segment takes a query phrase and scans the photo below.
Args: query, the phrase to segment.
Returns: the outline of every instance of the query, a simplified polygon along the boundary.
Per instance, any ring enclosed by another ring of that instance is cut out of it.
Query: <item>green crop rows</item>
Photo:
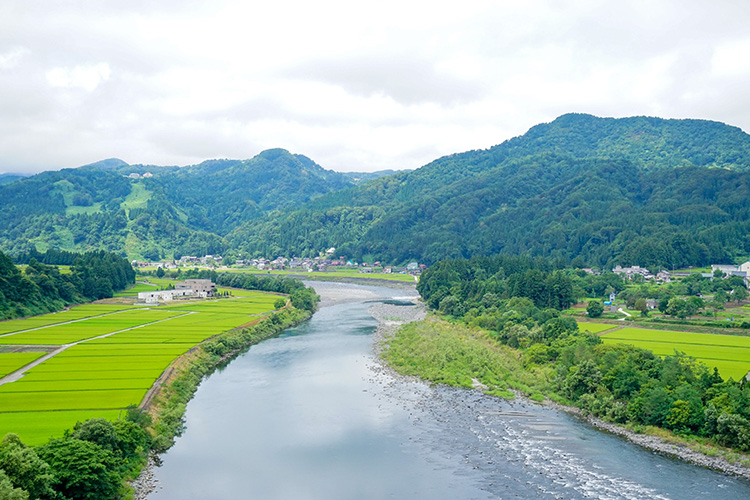
[[[181,314],[176,311],[150,310],[146,309],[142,310],[134,309],[95,317],[71,323],[60,324],[0,337],[0,344],[25,345],[63,345],[131,328],[169,318]]]
[[[27,371],[21,379],[0,386],[0,437],[7,432],[16,432],[28,444],[39,444],[73,426],[78,421],[97,416],[115,420],[128,405],[139,404],[148,390],[175,358],[185,353],[205,339],[256,320],[258,315],[273,310],[277,294],[244,293],[242,298],[190,302],[149,309],[103,305],[90,305],[78,307],[78,316],[62,313],[14,321],[13,331],[21,332],[0,337],[0,343],[10,349],[20,345],[74,345]],[[45,353],[0,353],[0,373],[16,371]]]
[[[615,328],[616,328],[616,325],[596,323],[583,322],[579,322],[578,325],[579,330],[583,332],[588,332],[596,334]]]
[[[606,343],[626,343],[650,350],[661,356],[673,354],[677,350],[697,359],[710,368],[716,367],[724,378],[733,377],[736,381],[745,376],[750,369],[750,337],[680,332],[630,328],[625,328],[602,335],[602,340]]]
[[[127,309],[132,309],[132,306],[107,305],[87,305],[89,304],[75,307],[67,311],[59,312],[30,318],[4,321],[0,322],[0,334],[3,334],[48,326],[65,322],[74,321],[98,315],[106,314]]]
[[[4,353],[0,354],[0,378],[1,378],[19,369],[47,353],[44,352],[25,352],[21,353]]]

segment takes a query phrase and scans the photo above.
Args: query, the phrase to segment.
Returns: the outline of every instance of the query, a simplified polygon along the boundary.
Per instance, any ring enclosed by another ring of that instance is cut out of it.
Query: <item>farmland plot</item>
[[[37,345],[54,346],[75,343],[62,352],[25,372],[21,379],[0,386],[0,437],[7,432],[17,432],[27,444],[39,444],[71,427],[78,421],[94,417],[117,419],[128,405],[139,404],[147,392],[172,361],[206,339],[257,320],[259,315],[271,311],[280,296],[253,292],[239,298],[189,302],[154,308],[128,308],[105,305],[90,305],[80,311],[79,321],[68,323],[39,317],[37,321],[23,324],[24,320],[13,326],[19,332],[0,337],[0,344],[12,349],[19,345]],[[0,354],[0,373],[5,370],[15,371],[45,353],[12,353]],[[73,316],[57,313],[67,321],[73,321]]]
[[[701,362],[710,368],[716,367],[724,378],[731,377],[738,380],[746,375],[750,369],[750,337],[694,333],[633,328],[624,328],[603,335],[602,340],[606,343],[626,343],[652,351],[656,354],[663,356],[673,354],[677,351],[683,352]]]

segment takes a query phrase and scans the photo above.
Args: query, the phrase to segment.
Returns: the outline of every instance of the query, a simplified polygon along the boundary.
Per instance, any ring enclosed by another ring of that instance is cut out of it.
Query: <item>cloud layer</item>
[[[325,167],[343,171],[416,168],[441,155],[494,145],[566,112],[587,112],[603,116],[652,115],[720,120],[750,131],[750,31],[750,8],[741,2],[664,1],[578,2],[535,1],[399,2],[267,2],[205,1],[5,0],[0,8],[0,172],[31,172],[79,165],[115,156],[131,163],[190,164],[210,158],[248,158],[267,148],[280,147],[309,156]]]

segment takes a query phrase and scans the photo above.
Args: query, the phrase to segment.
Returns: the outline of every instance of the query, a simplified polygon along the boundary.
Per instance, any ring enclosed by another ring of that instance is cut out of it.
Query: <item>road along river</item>
[[[708,499],[737,500],[750,498],[750,482],[650,452],[621,438],[597,430],[565,413],[524,401],[508,402],[469,390],[437,387],[393,375],[375,359],[372,337],[378,323],[367,310],[380,307],[381,319],[388,322],[413,313],[404,304],[414,290],[343,284],[312,283],[324,298],[321,309],[307,322],[259,344],[204,381],[186,410],[187,431],[165,455],[154,473],[158,485],[149,500],[230,499],[282,500],[392,499]],[[391,302],[389,318],[378,303]]]

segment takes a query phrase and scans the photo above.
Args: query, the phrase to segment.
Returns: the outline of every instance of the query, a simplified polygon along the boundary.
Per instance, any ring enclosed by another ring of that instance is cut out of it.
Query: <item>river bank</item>
[[[689,462],[699,466],[750,479],[750,467],[744,466],[739,462],[750,458],[736,453],[737,461],[733,462],[721,456],[710,456],[688,447],[687,442],[680,438],[664,439],[658,436],[637,433],[626,427],[603,420],[585,413],[580,408],[559,404],[548,399],[540,403],[530,399],[520,391],[513,391],[518,399],[530,404],[538,404],[573,415],[600,430],[622,437],[644,448]],[[414,377],[401,375],[381,358],[386,341],[394,335],[403,324],[423,320],[427,315],[426,307],[420,302],[416,302],[414,306],[395,306],[387,304],[375,304],[368,311],[379,321],[373,340],[375,353],[383,370],[394,376],[409,379]],[[482,391],[481,384],[475,384],[475,390]]]

